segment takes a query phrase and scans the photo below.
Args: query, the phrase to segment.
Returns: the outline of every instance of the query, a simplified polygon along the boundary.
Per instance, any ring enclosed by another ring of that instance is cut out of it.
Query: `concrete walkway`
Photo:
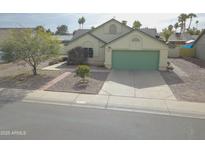
[[[135,112],[145,112],[158,114],[173,115],[191,117],[197,118],[201,118],[205,119],[205,104],[203,103],[179,101],[174,100],[158,99],[152,99],[132,97],[113,96],[95,95],[82,94],[74,93],[54,92],[37,90],[33,91],[24,90],[16,89],[1,89],[0,94],[0,102],[11,100],[20,100],[24,102],[35,103],[49,104],[54,105],[73,106],[88,107],[105,109],[120,110]]]
[[[73,65],[65,67],[61,67],[61,66],[66,64],[68,62],[60,62],[60,63],[49,66],[47,66],[41,69],[43,70],[54,71],[59,70],[63,70],[71,72],[74,72],[75,71],[77,66],[71,66]],[[94,72],[110,72],[110,70],[105,68],[93,66],[90,66],[91,70],[89,71]]]
[[[71,74],[71,72],[66,72],[58,76],[44,85],[43,86],[38,89],[40,90],[47,90],[47,89],[55,84],[63,79]]]
[[[102,88],[100,92],[98,93],[101,95],[122,96],[133,97],[150,98],[161,99],[165,99],[176,100],[175,96],[174,95],[171,90],[162,77],[158,71],[120,71],[112,70],[109,75]]]
[[[62,70],[59,68],[58,67],[64,64],[66,64],[66,62],[62,62],[49,66],[45,66],[47,67],[42,68],[42,70],[47,70],[51,71]]]

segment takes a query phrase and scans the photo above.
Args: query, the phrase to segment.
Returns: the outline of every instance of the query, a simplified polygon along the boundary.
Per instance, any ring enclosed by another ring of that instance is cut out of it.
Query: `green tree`
[[[194,23],[196,24],[196,28],[198,28],[199,21],[198,20]]]
[[[86,21],[84,17],[82,15],[82,17],[78,19],[79,26],[80,30],[82,28],[83,30],[83,26],[85,22]]]
[[[162,34],[165,38],[166,43],[173,32],[168,29],[169,28],[165,28],[162,30]]]
[[[33,75],[37,75],[37,68],[40,63],[45,60],[58,54],[60,49],[60,42],[54,37],[51,34],[38,29],[34,31],[32,30],[19,30],[13,31],[9,39],[6,40],[2,45],[2,50],[7,56],[4,57],[7,59],[13,61],[23,60],[31,66],[33,71]]]
[[[189,13],[188,16],[189,20],[190,18],[188,29],[192,28],[191,27],[192,22],[193,18],[196,18],[197,16],[197,15],[193,13]]]
[[[179,26],[178,22],[174,24],[175,31],[177,31],[177,30]]]
[[[79,25],[79,29],[81,29],[82,22],[82,18],[79,18],[78,21]]]
[[[41,25],[37,26],[36,26],[35,30],[37,30],[45,32],[47,30]]]
[[[68,28],[66,25],[60,25],[62,26],[58,26],[57,29],[56,34],[59,35],[63,35],[67,34]]]
[[[49,29],[47,29],[46,32],[52,34],[53,36],[53,32]]]
[[[168,28],[168,30],[172,32],[174,27],[173,25],[169,25]]]
[[[136,19],[133,23],[133,24],[132,28],[135,29],[141,29],[139,28],[143,25],[139,22],[141,21],[136,21]]]
[[[191,35],[199,35],[201,31],[194,27],[187,30],[187,32]]]
[[[186,28],[186,22],[188,18],[189,18],[187,14],[183,13],[178,16],[178,21],[179,25],[181,28],[181,32],[185,32]]]
[[[84,17],[81,18],[82,30],[83,28],[83,26],[85,22],[86,21]]]

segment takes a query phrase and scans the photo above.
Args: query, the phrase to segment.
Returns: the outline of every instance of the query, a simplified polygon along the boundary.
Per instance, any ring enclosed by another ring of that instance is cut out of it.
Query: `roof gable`
[[[128,26],[123,24],[117,20],[113,18],[109,20],[108,21],[100,25],[93,29],[89,30],[90,29],[82,30],[84,29],[76,31],[78,33],[79,31],[80,35],[76,34],[79,35],[77,37],[73,37],[71,41],[70,42],[70,43],[88,34],[91,35],[93,36],[91,37],[94,37],[99,40],[103,42],[104,43],[108,43],[106,41],[100,38],[93,34],[93,32],[107,24],[113,21],[126,27],[130,29],[131,31],[132,29],[132,28]]]
[[[90,31],[90,29],[79,29],[75,31],[74,30],[72,39],[75,39],[86,33]]]
[[[195,45],[200,39],[204,34],[205,36],[205,31],[204,29],[198,37],[193,44],[194,47]]]
[[[167,44],[163,41],[157,39],[157,38],[150,35],[145,32],[141,31],[137,29],[133,29],[133,30],[115,39],[111,41],[104,45],[107,45],[119,40],[122,38],[123,38],[130,34],[134,32],[139,32],[139,33],[148,37],[151,39],[152,39],[162,44],[167,47]]]
[[[113,18],[104,23],[98,26],[91,31],[92,32],[100,28],[109,23],[113,21],[119,24],[121,24],[121,25],[126,27],[132,30],[132,28],[127,25],[124,24]]]
[[[107,43],[105,42],[99,38],[94,35],[93,36],[90,32],[86,32],[88,33],[85,33],[79,37],[71,40],[69,43],[70,44],[79,39],[87,35],[88,35],[104,43]]]

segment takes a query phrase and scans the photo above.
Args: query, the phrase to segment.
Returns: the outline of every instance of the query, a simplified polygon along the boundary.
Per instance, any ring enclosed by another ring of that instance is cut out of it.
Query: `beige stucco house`
[[[196,53],[196,57],[200,59],[205,60],[205,29],[199,36],[195,42],[194,42],[193,46],[195,49]]]
[[[140,30],[135,30],[128,26],[114,19],[112,19],[91,30],[88,30],[79,35],[79,31],[75,33],[78,34],[77,38],[74,34],[74,37],[65,48],[67,52],[68,51],[74,48],[79,46],[85,48],[90,52],[88,60],[89,64],[100,65],[105,65],[106,68],[112,69],[135,70],[165,70],[167,65],[168,50],[168,46],[163,42],[159,40],[154,36],[144,32]]]

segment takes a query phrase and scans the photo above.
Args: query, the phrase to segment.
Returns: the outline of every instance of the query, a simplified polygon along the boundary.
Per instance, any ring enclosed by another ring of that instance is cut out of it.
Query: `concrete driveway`
[[[159,71],[122,71],[112,70],[108,76],[108,77],[99,93],[99,94],[104,95],[115,95],[119,96],[136,97],[148,98],[153,99],[153,98],[158,99],[169,99],[176,100],[176,99],[169,87],[161,76]]]

